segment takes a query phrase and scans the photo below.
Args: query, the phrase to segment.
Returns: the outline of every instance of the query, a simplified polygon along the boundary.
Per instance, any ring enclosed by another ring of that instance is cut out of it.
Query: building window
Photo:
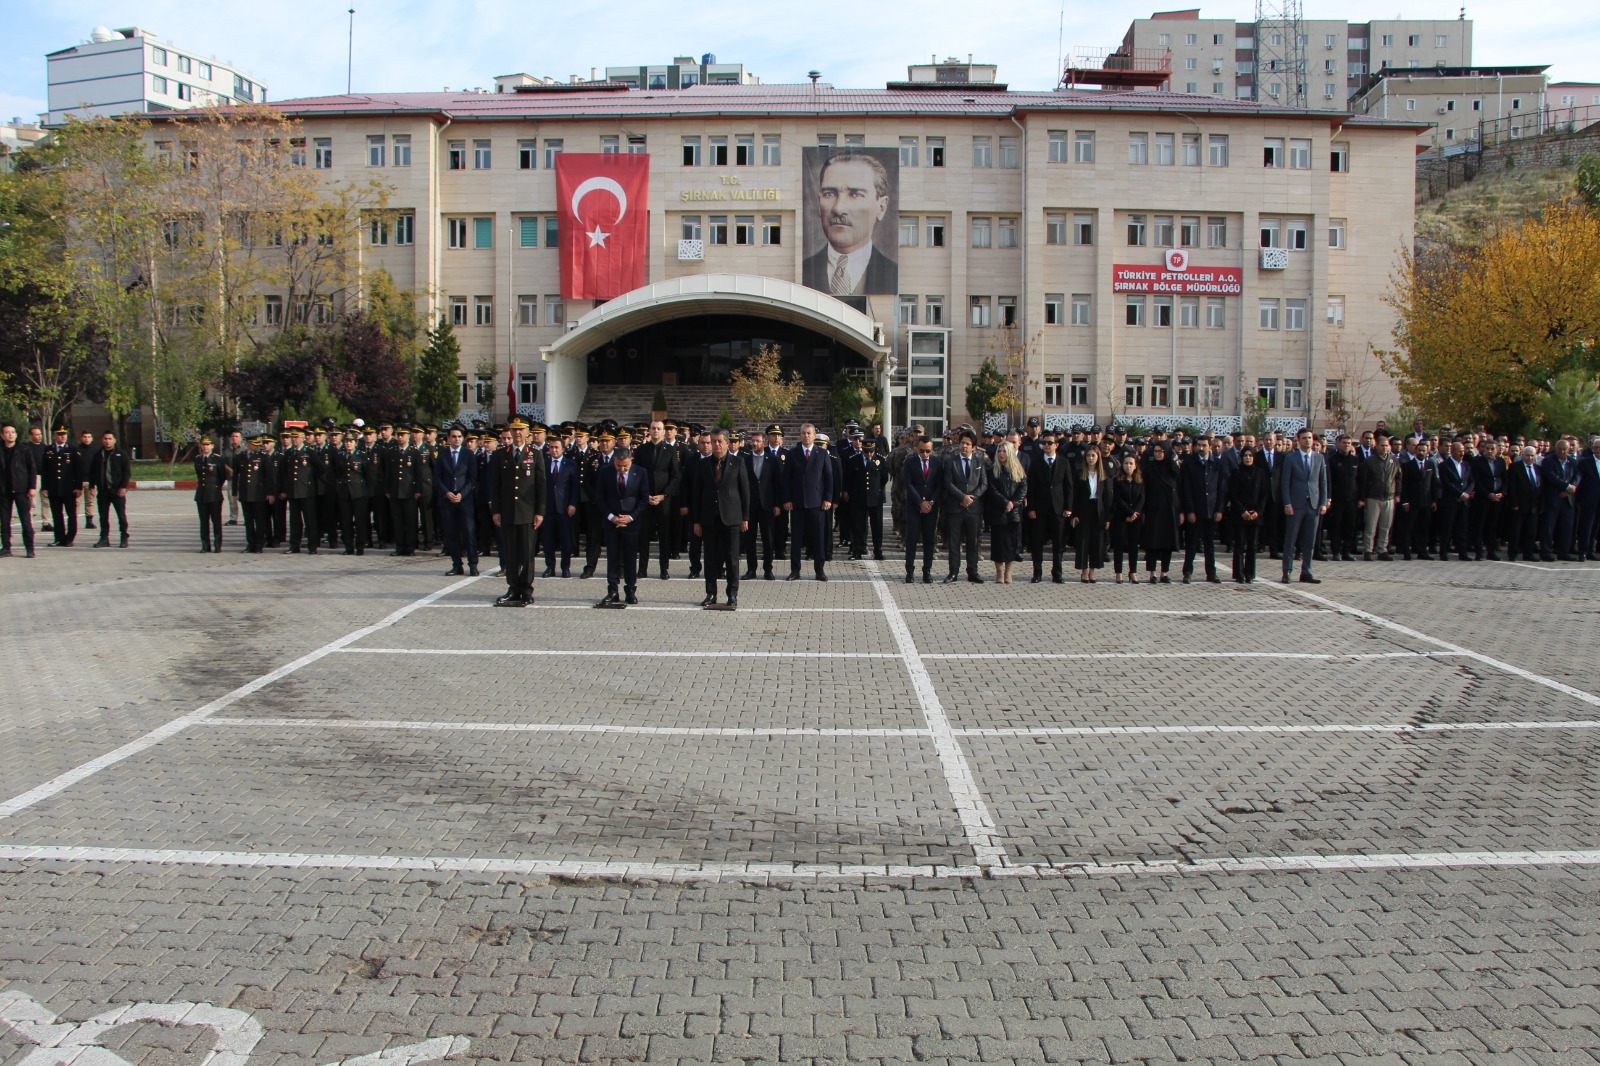
[[[925,298],[924,305],[924,313],[925,323],[930,326],[942,326],[944,321],[943,314],[943,296],[930,295]]]
[[[1065,309],[1065,301],[1064,294],[1058,293],[1046,293],[1044,299],[1044,321],[1046,325],[1060,325],[1064,323]]]
[[[492,218],[481,217],[473,219],[473,245],[476,250],[489,249],[493,247],[493,236],[494,222]]]
[[[266,295],[264,299],[264,321],[266,325],[279,326],[283,325],[283,297],[275,295]]]
[[[1141,327],[1145,325],[1146,297],[1142,295],[1128,295],[1125,302],[1125,324],[1129,326]]]
[[[467,218],[447,218],[448,247],[452,249],[465,249],[468,245]]]
[[[545,324],[549,326],[565,326],[565,305],[563,299],[557,295],[547,295],[544,300],[545,306]]]
[[[1064,391],[1062,375],[1046,375],[1044,381],[1044,402],[1045,406],[1059,407],[1063,405]]]
[[[1408,35],[1407,41],[1409,47],[1419,47],[1421,43],[1421,35],[1419,34]]]
[[[945,247],[945,237],[946,219],[939,217],[928,217],[926,225],[927,246],[931,248]]]
[[[1014,137],[999,137],[999,167],[1007,169],[1016,169],[1019,165],[1018,139]]]
[[[1144,408],[1144,377],[1136,375],[1127,375],[1125,379],[1125,406],[1132,408]]]
[[[522,327],[532,327],[538,325],[538,297],[534,295],[518,295],[518,325]]]
[[[1167,215],[1155,215],[1154,219],[1153,232],[1153,243],[1156,247],[1169,248],[1174,246],[1174,225],[1173,216]]]
[[[518,387],[518,404],[534,404],[538,402],[538,385],[537,376],[530,374],[519,374]]]
[[[1290,139],[1289,144],[1289,168],[1310,170],[1312,154],[1311,148],[1312,142],[1308,139]]]
[[[166,78],[161,76],[152,75],[151,82],[152,88],[152,92],[156,94],[166,94],[168,91],[168,82]]]
[[[601,154],[620,154],[621,148],[620,139],[620,135],[601,135],[600,140]]]
[[[1383,34],[1381,37],[1381,45],[1384,47],[1392,47],[1394,43],[1394,34]]]
[[[1258,327],[1263,330],[1275,330],[1279,329],[1280,301],[1275,298],[1261,298],[1259,302],[1259,312]]]
[[[735,216],[734,225],[734,244],[739,245],[749,246],[755,244],[756,235],[754,215],[746,216]]]
[[[681,227],[680,234],[682,240],[702,240],[702,218],[698,215],[683,215],[681,219]]]
[[[1275,218],[1261,217],[1260,222],[1260,248],[1272,248],[1283,247],[1281,232],[1281,220]]]
[[[1226,322],[1225,300],[1221,297],[1208,297],[1206,303],[1206,327],[1216,329],[1225,328]]]
[[[925,158],[928,167],[943,167],[945,163],[945,138],[930,136],[925,139]]]
[[[715,246],[726,246],[729,240],[728,225],[728,215],[709,215],[707,244]]]
[[[1150,406],[1157,409],[1168,407],[1170,402],[1170,376],[1152,376],[1150,383]]]
[[[1330,219],[1329,224],[1328,244],[1330,249],[1344,249],[1346,245],[1346,219]]]
[[[763,151],[763,166],[780,166],[782,157],[781,144],[781,137],[777,135],[763,135],[762,147]]]
[[[1257,395],[1258,401],[1264,401],[1266,407],[1270,409],[1278,407],[1277,398],[1277,378],[1259,378],[1257,384]]]
[[[395,215],[393,219],[394,244],[401,246],[409,246],[415,243],[415,215],[412,211]]]
[[[992,243],[991,232],[991,220],[987,217],[973,217],[971,221],[971,246],[975,248],[990,248]]]
[[[1069,406],[1076,407],[1087,407],[1089,403],[1089,392],[1090,388],[1088,375],[1073,375],[1070,381]]]
[[[762,244],[768,246],[781,246],[782,224],[781,216],[775,215],[765,215],[762,222]]]
[[[1176,398],[1176,407],[1183,409],[1195,409],[1197,405],[1198,378],[1193,376],[1187,376],[1178,378]]]
[[[193,88],[185,83],[179,82],[175,84],[175,90],[177,98],[184,101],[194,101]]]
[[[969,301],[969,322],[971,326],[981,328],[990,326],[991,309],[990,298],[986,296],[970,296]]]
[[[393,152],[392,159],[394,167],[408,167],[412,165],[412,141],[410,135],[393,135]]]
[[[314,150],[314,168],[319,169],[330,169],[333,165],[333,151],[331,138],[315,138],[313,142]]]
[[[1153,323],[1154,327],[1170,328],[1173,323],[1173,298],[1169,296],[1155,296],[1152,301],[1153,313]]]
[[[1350,150],[1348,144],[1333,144],[1330,150],[1330,170],[1334,173],[1345,173],[1349,171]]]
[[[990,168],[994,165],[993,161],[992,138],[984,136],[972,138],[972,164],[974,168]]]
[[[1089,293],[1075,293],[1071,295],[1070,324],[1086,326],[1091,324],[1091,306]]]
[[[1326,297],[1327,305],[1326,317],[1328,325],[1337,328],[1342,328],[1344,324],[1344,318],[1345,298],[1341,295],[1331,295]]]
[[[1145,246],[1147,242],[1147,216],[1140,214],[1128,216],[1127,227],[1127,245],[1132,246]]]
[[[151,61],[153,65],[164,66],[168,65],[168,53],[166,49],[152,46],[151,51]]]
[[[1095,163],[1095,130],[1079,130],[1074,132],[1074,163]]]
[[[915,247],[919,244],[920,220],[917,216],[901,214],[899,218],[899,243],[901,247]]]
[[[1182,216],[1179,227],[1179,246],[1185,248],[1199,247],[1200,233],[1200,220],[1198,216]]]
[[[192,72],[192,63],[190,57],[180,55],[176,57],[177,67],[180,73],[188,74]]]
[[[537,142],[532,139],[523,139],[518,141],[518,152],[519,170],[532,170],[536,168],[537,152]]]
[[[901,325],[917,325],[918,296],[914,295],[900,294],[898,302],[897,322]]]
[[[1013,296],[998,296],[997,301],[999,312],[998,324],[1004,328],[1014,328],[1017,324],[1017,298]]]
[[[1306,331],[1306,301],[1302,299],[1287,299],[1284,305],[1284,329],[1288,331]],[[1300,404],[1288,404],[1287,406],[1295,407]]]
[[[899,165],[903,168],[914,167],[918,165],[920,154],[920,139],[914,136],[907,137],[903,136],[899,138]]]
[[[373,246],[385,246],[389,244],[389,224],[381,218],[375,217],[370,220],[369,227],[369,244]]]
[[[1330,412],[1338,412],[1343,409],[1342,388],[1342,380],[1331,379],[1325,381],[1324,410]]]
[[[1263,152],[1263,167],[1268,168],[1283,168],[1286,163],[1285,142],[1283,138],[1265,138]]]
[[[544,234],[544,243],[546,247],[554,249],[559,247],[559,216],[554,213],[545,217]]]
[[[998,220],[998,247],[1003,248],[1018,248],[1018,232],[1017,219],[1013,217],[1002,217]]]
[[[1162,166],[1173,166],[1175,161],[1175,138],[1173,133],[1156,133],[1154,142],[1155,152],[1154,164]]]
[[[1309,247],[1309,223],[1303,219],[1290,219],[1285,221],[1286,246],[1290,251],[1306,251]]]
[[[1199,328],[1199,297],[1181,297],[1179,307],[1179,326],[1186,328]]]
[[[717,167],[724,167],[728,165],[728,140],[726,136],[711,136],[708,140],[708,148],[707,165]]]
[[[1224,383],[1223,376],[1207,376],[1204,380],[1203,385],[1202,402],[1205,409],[1210,410],[1220,409],[1223,405]]]
[[[466,169],[466,148],[465,141],[459,140],[447,142],[447,168],[453,171]]]
[[[1227,134],[1209,134],[1208,139],[1208,164],[1213,167],[1227,167],[1229,163],[1229,139]]]
[[[1149,161],[1149,134],[1142,132],[1134,132],[1129,134],[1128,152],[1128,164],[1133,165],[1146,165]]]
[[[1046,244],[1059,246],[1067,244],[1067,226],[1064,214],[1056,213],[1046,213]]]
[[[484,139],[474,140],[474,169],[481,170],[491,169],[491,141]]]
[[[1073,245],[1078,246],[1088,246],[1093,244],[1093,232],[1094,224],[1092,214],[1075,214],[1073,224]]]
[[[465,327],[468,321],[468,312],[467,301],[465,297],[450,297],[449,305],[450,311],[450,321],[452,326]]]
[[[750,135],[738,135],[735,139],[735,145],[734,166],[753,166],[755,161],[755,149],[754,134]]]
[[[1052,163],[1065,163],[1069,161],[1068,150],[1068,139],[1066,131],[1048,131],[1047,144],[1047,162]]]
[[[1199,166],[1201,162],[1201,146],[1200,133],[1184,133],[1182,139],[1181,163],[1185,166]]]
[[[485,327],[493,325],[493,298],[489,296],[478,296],[474,298],[475,325]]]
[[[545,139],[544,144],[544,168],[554,170],[557,157],[563,152],[563,139]]]
[[[524,248],[538,248],[540,219],[537,215],[528,215],[517,218],[518,240],[518,246]]]

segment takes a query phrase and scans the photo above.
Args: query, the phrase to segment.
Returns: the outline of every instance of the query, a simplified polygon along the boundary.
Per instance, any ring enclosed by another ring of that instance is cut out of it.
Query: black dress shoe
[[[985,582],[981,576],[977,574],[969,574],[967,577],[968,582],[975,584],[984,584]]]
[[[475,565],[469,567],[468,572],[468,576],[476,577],[480,576],[479,568]]]
[[[625,594],[624,600],[626,604],[633,605],[637,605],[639,601],[635,593],[630,591]]]
[[[1206,579],[1208,583],[1221,583],[1220,577],[1215,573],[1207,575]]]
[[[905,584],[915,584],[915,578],[914,573],[907,573],[905,577]]]
[[[565,579],[571,579],[571,571],[569,567],[563,567],[561,570],[561,577]]]
[[[736,609],[738,604],[737,595],[735,594],[728,594],[725,601],[727,608]]]
[[[713,606],[718,602],[717,594],[713,592],[705,596],[699,604],[703,608]]]
[[[593,578],[595,572],[595,567],[589,566],[585,566],[580,573],[580,580]]]
[[[237,520],[230,519],[223,524],[230,526],[234,526],[238,525]]]
[[[355,549],[351,548],[347,548],[343,550],[343,554],[347,556],[352,556],[356,554]]]
[[[763,579],[768,581],[775,580],[775,572],[769,568],[763,571]]]
[[[741,576],[741,580],[754,580],[757,576],[755,568],[751,568],[743,572]]]
[[[553,578],[555,573],[554,568],[547,568],[539,575],[544,578]]]
[[[517,597],[507,594],[496,599],[494,602],[494,607],[505,607],[514,606],[517,602]]]
[[[930,573],[924,573],[922,579],[924,584],[933,584],[933,579]]]
[[[819,572],[816,573],[816,581],[826,583],[829,579],[825,572]]]
[[[950,574],[945,578],[943,579],[942,584],[950,584],[958,582],[960,579],[958,574]]]
[[[1042,583],[1043,579],[1042,574],[1037,574],[1037,573],[1032,576],[1030,583]]]
[[[1302,583],[1313,584],[1320,584],[1322,580],[1309,574],[1301,574],[1298,580]]]
[[[615,591],[610,591],[598,602],[592,606],[596,608],[604,608],[622,603],[619,596]]]
[[[317,555],[320,551],[315,547],[311,547],[306,550],[309,555]]]
[[[799,572],[792,572],[786,577],[786,581],[799,581],[801,576]]]
[[[660,580],[669,580],[670,576],[668,568],[663,567],[658,575]]]
[[[460,576],[464,575],[464,571],[461,566],[457,565],[445,573],[445,576]]]
[[[1052,583],[1059,584],[1065,584],[1065,579],[1063,575],[1058,574],[1051,576]]]
[[[1286,572],[1281,575],[1281,582],[1285,584],[1291,583],[1291,573]],[[1242,576],[1237,580],[1243,581]]]
[[[1171,584],[1171,579],[1167,573],[1162,573],[1159,579],[1159,583],[1166,584]]]

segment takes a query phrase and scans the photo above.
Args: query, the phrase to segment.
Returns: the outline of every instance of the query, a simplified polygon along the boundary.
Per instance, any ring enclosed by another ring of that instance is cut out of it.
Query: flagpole
[[[508,332],[508,349],[511,365],[511,375],[509,391],[510,407],[508,414],[508,422],[516,413],[517,400],[516,363],[516,321],[513,313],[507,313],[506,317]],[[507,250],[508,254],[508,312],[517,301],[514,278],[515,246],[518,222],[514,219],[508,228]],[[520,306],[516,306],[515,314],[520,314]]]

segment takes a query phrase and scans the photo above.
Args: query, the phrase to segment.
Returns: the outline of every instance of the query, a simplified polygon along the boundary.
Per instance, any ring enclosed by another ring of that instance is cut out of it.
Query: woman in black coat
[[[1112,484],[1111,513],[1109,529],[1116,583],[1122,583],[1122,568],[1124,552],[1128,557],[1128,583],[1137,583],[1138,556],[1142,535],[1142,527],[1145,505],[1145,489],[1137,458],[1132,453],[1122,456],[1120,465]]]
[[[1143,464],[1142,471],[1145,494],[1145,508],[1143,524],[1143,546],[1145,550],[1145,566],[1149,580],[1156,581],[1158,564],[1160,583],[1171,583],[1168,574],[1172,555],[1180,546],[1179,474],[1178,465],[1163,441],[1152,444],[1150,456]]]
[[[1267,467],[1259,461],[1255,449],[1247,448],[1241,451],[1240,464],[1230,476],[1226,512],[1231,525],[1234,579],[1240,583],[1252,583],[1255,579],[1257,542],[1270,504],[1271,493]]]
[[[1110,519],[1112,488],[1099,447],[1089,446],[1084,453],[1082,464],[1074,487],[1072,521],[1076,539],[1075,565],[1083,583],[1095,583],[1094,571],[1105,564],[1105,546],[1107,526]]]
[[[991,558],[996,567],[995,579],[997,583],[1011,583],[1012,566],[1021,559],[1020,520],[1025,507],[1027,486],[1026,474],[1009,442],[1001,442],[997,447],[988,487],[983,499],[991,535]]]

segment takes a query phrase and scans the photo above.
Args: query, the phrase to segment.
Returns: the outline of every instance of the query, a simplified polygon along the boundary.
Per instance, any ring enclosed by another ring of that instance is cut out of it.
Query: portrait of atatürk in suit
[[[898,263],[894,257],[898,240],[897,195],[898,157],[894,149],[809,147],[803,151],[806,170],[803,285],[843,298],[873,294],[895,294],[898,290]]]

